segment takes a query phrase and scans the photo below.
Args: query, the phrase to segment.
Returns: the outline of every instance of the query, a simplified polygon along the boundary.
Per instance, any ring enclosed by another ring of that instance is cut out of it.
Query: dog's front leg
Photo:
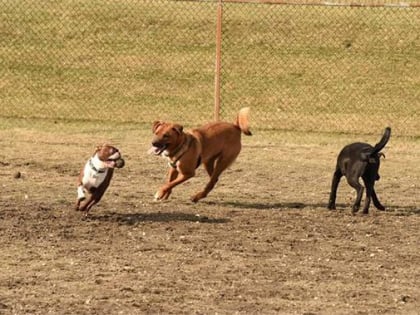
[[[78,194],[75,206],[75,210],[78,211],[79,211],[81,202],[86,199],[86,198],[83,185],[80,183],[77,188],[77,194]]]
[[[175,180],[178,175],[178,173],[179,173],[177,169],[173,167],[171,167],[168,172],[168,179],[167,181],[168,183],[173,181],[174,180]]]
[[[171,167],[168,172],[167,181],[168,184],[173,181],[177,178],[179,172],[178,171],[175,167]],[[172,189],[168,189],[166,192],[166,194],[160,199],[168,199],[172,191]]]
[[[178,185],[184,182],[195,175],[195,171],[191,172],[180,172],[176,170],[175,170],[177,175],[176,178],[170,181],[166,184],[161,187],[156,193],[154,199],[157,200],[167,199],[172,191],[173,188]],[[170,174],[169,177],[171,179],[173,175]]]

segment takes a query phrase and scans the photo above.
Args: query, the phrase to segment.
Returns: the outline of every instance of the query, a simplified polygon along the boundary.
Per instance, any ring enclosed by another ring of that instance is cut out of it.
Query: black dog
[[[380,178],[378,172],[380,164],[380,157],[385,155],[379,152],[386,146],[391,134],[391,128],[387,127],[380,141],[373,147],[366,143],[359,142],[350,144],[344,147],[338,155],[336,169],[333,176],[331,190],[328,207],[331,210],[336,209],[336,196],[338,185],[342,176],[345,176],[349,185],[357,190],[357,195],[356,199],[352,208],[353,214],[359,210],[364,187],[359,183],[359,178],[362,177],[366,190],[366,198],[363,210],[364,214],[368,214],[371,198],[376,208],[380,210],[385,210],[385,208],[379,201],[375,192],[374,187],[375,182]]]

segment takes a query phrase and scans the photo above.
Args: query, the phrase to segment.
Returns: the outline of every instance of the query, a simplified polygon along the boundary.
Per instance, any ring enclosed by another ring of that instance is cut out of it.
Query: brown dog
[[[202,162],[210,178],[210,180],[203,190],[190,198],[194,203],[207,196],[209,192],[213,189],[221,173],[234,162],[241,150],[241,133],[247,135],[251,135],[248,118],[249,108],[242,108],[239,112],[234,123],[222,122],[213,122],[188,132],[184,132],[182,125],[159,121],[155,121],[152,128],[154,135],[152,142],[152,148],[148,151],[157,155],[163,154],[168,158],[170,167],[167,183],[162,186],[155,194],[155,200],[167,199],[170,195],[174,187],[194,176],[196,169]]]
[[[77,183],[78,187],[77,192],[78,192],[78,196],[76,204],[76,210],[81,211],[86,211],[86,216],[89,211],[95,204],[99,202],[108,187],[113,176],[114,168],[123,168],[125,163],[119,151],[116,147],[106,144],[103,145],[97,147],[92,157],[87,162],[84,167],[80,172]],[[81,202],[86,199],[86,200],[82,205]],[[85,193],[88,193],[87,200]]]

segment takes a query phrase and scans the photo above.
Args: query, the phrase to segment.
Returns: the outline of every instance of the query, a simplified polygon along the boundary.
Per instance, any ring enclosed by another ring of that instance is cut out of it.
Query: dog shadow
[[[399,206],[389,205],[391,206],[386,206],[386,210],[384,211],[392,212],[399,216],[416,215],[420,215],[420,208],[419,208],[415,206]]]
[[[224,218],[210,218],[206,216],[196,215],[188,213],[178,212],[168,212],[146,213],[128,213],[108,212],[101,215],[90,215],[85,219],[90,221],[111,222],[116,223],[122,225],[135,225],[142,222],[195,222],[211,224],[222,224],[227,223],[231,220]]]
[[[221,203],[230,207],[244,209],[271,210],[278,210],[280,211],[297,209],[295,210],[301,210],[307,208],[324,210],[331,211],[333,210],[328,210],[327,203],[307,203],[295,202],[273,203],[264,203],[242,202],[234,202],[229,201]],[[385,212],[393,213],[400,216],[409,215],[420,215],[420,209],[415,206],[409,206],[387,205]],[[332,211],[345,211],[351,209],[351,204],[337,203],[336,206],[337,210]],[[212,204],[211,201],[207,203]],[[378,211],[374,208],[372,209]]]
[[[327,208],[327,204],[318,203],[314,203],[308,204],[310,203],[292,202],[285,202],[267,203],[245,202],[234,201],[236,202],[229,201],[220,203],[224,205],[235,208],[247,209],[268,210],[284,210],[293,209],[316,208]],[[346,205],[337,205],[339,207]]]

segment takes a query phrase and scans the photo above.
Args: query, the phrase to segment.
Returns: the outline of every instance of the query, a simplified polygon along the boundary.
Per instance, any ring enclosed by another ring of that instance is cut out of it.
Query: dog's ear
[[[96,145],[94,150],[93,155],[94,155],[99,151],[101,150],[102,146],[103,145]]]
[[[172,129],[176,131],[178,134],[182,134],[183,130],[183,126],[178,124],[174,124]]]
[[[100,151],[103,147],[110,146],[111,146],[110,144],[105,142],[106,143],[96,145],[95,150],[95,152]]]
[[[157,128],[163,124],[163,122],[161,121],[154,121],[152,125],[152,129],[153,133],[155,132]]]

